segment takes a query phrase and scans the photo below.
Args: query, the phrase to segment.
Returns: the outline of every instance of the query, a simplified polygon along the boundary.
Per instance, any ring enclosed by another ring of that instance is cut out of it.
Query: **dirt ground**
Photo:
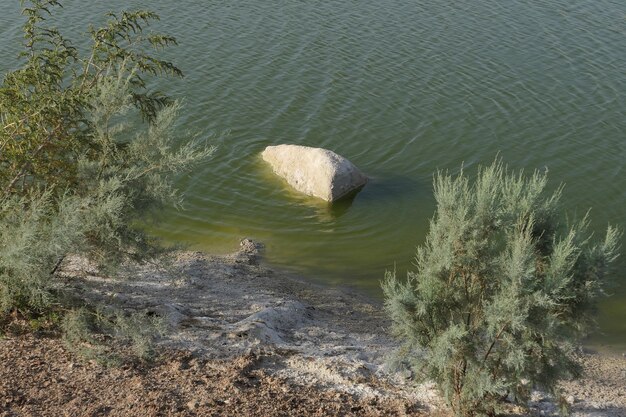
[[[115,368],[104,368],[98,364],[81,361],[65,349],[61,341],[53,338],[25,335],[0,340],[0,416],[147,416],[405,416],[425,416],[415,403],[399,399],[394,400],[373,398],[361,399],[345,393],[300,386],[270,375],[262,368],[263,356],[250,354],[229,360],[203,360],[181,352],[168,352],[153,365],[143,364],[127,365]]]
[[[152,364],[138,362],[116,367],[106,367],[80,358],[67,350],[58,338],[30,333],[0,339],[0,416],[375,416],[446,416],[446,407],[432,384],[413,385],[406,374],[387,368],[388,357],[398,344],[389,334],[389,325],[379,301],[369,299],[356,292],[338,288],[320,287],[260,264],[258,247],[254,242],[243,240],[240,251],[230,255],[219,256],[193,252],[181,253],[168,270],[151,266],[129,268],[125,276],[116,279],[105,278],[79,261],[64,265],[66,276],[64,285],[90,305],[100,305],[113,310],[162,317],[167,325],[167,331],[157,344],[159,356]],[[580,356],[586,372],[581,380],[563,383],[564,394],[573,407],[572,417],[626,417],[626,356],[585,353]],[[527,415],[549,417],[557,415],[553,399],[540,392],[534,392]]]
[[[400,396],[365,397],[319,386],[296,384],[291,380],[272,375],[265,368],[274,358],[259,354],[250,354],[228,359],[211,360],[180,351],[165,351],[152,363],[131,363],[118,367],[109,368],[77,357],[65,348],[61,340],[53,337],[27,334],[0,340],[0,417],[40,416],[44,417],[73,416],[248,416],[252,417],[289,416],[393,416],[450,417],[444,410],[426,410],[424,405]],[[574,405],[574,416],[615,417],[626,417],[626,362],[623,358],[594,355],[586,355],[582,359],[587,373],[583,380],[565,383],[564,388]],[[551,403],[539,396],[530,416],[550,416],[555,411]],[[385,383],[372,378],[368,383],[374,385]]]

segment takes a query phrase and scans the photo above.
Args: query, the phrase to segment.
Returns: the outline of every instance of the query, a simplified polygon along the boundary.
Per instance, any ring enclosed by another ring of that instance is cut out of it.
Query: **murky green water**
[[[83,2],[67,0],[61,21],[74,30],[109,9],[151,7],[164,19],[158,27],[178,37],[181,47],[167,53],[187,73],[185,80],[162,83],[161,88],[185,99],[186,109],[181,120],[181,135],[190,130],[212,133],[219,148],[213,160],[179,184],[187,192],[187,211],[169,211],[156,229],[165,238],[187,241],[206,250],[231,251],[244,235],[265,242],[268,262],[300,272],[313,280],[359,287],[375,293],[386,267],[405,271],[416,248],[424,239],[434,207],[431,182],[434,171],[491,162],[498,153],[512,168],[548,169],[553,187],[566,182],[564,201],[570,213],[583,213],[592,206],[593,227],[600,231],[610,222],[626,225],[626,19],[626,3],[617,0],[473,1],[430,0],[332,1],[243,0],[239,1],[184,0]],[[270,174],[257,155],[266,145],[292,143],[330,148],[352,160],[373,179],[353,201],[332,208],[289,191]],[[619,261],[615,296],[604,302],[599,320],[603,333],[595,341],[623,348],[626,344],[626,256]],[[3,0],[0,6],[0,70],[10,69],[19,32],[18,1]]]

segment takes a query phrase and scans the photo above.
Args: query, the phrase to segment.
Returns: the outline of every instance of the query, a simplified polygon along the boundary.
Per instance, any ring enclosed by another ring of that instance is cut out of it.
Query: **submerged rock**
[[[263,159],[271,165],[274,172],[286,180],[293,188],[305,194],[321,198],[330,202],[334,201],[363,186],[367,181],[367,177],[347,159],[327,149],[309,147],[297,145],[278,145],[276,146],[268,146],[261,154]]]

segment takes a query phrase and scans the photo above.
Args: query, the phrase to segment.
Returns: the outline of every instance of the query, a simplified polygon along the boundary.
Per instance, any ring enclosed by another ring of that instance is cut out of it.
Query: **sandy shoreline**
[[[194,358],[213,363],[236,364],[244,358],[254,358],[254,370],[263,373],[262,381],[274,381],[270,386],[298,387],[296,391],[310,390],[309,397],[319,396],[319,407],[324,406],[326,395],[338,410],[328,409],[319,415],[390,415],[447,415],[433,386],[414,386],[403,373],[391,372],[385,364],[396,343],[388,334],[389,323],[382,310],[380,303],[354,291],[318,286],[260,265],[257,247],[253,242],[244,240],[240,252],[217,256],[194,252],[181,253],[167,271],[148,266],[129,269],[124,280],[103,279],[83,265],[73,263],[65,268],[85,271],[82,279],[68,278],[67,282],[86,300],[130,311],[151,311],[167,318],[168,332],[158,343],[165,352],[184,352]],[[626,357],[584,353],[582,357],[586,372],[584,379],[562,385],[573,405],[574,416],[626,417]],[[186,401],[180,415],[234,415],[244,409],[219,412],[210,396],[190,411]],[[535,392],[530,415],[553,415],[556,410],[548,397]],[[4,351],[20,341],[4,339],[0,344],[0,355],[11,355]],[[6,405],[0,404],[0,415],[25,415]],[[310,410],[291,411],[300,415],[315,415],[315,403]],[[276,402],[277,406],[291,394],[290,388],[281,388],[285,394]],[[269,415],[290,415],[289,410],[283,410]],[[261,394],[266,386],[262,383],[257,388]],[[178,414],[170,410],[163,415]]]
[[[356,381],[367,375],[377,376],[385,373],[385,359],[393,342],[387,332],[389,323],[380,305],[370,298],[357,292],[312,284],[261,265],[257,246],[252,241],[244,241],[239,252],[227,255],[210,255],[200,252],[179,253],[175,262],[168,270],[157,270],[151,266],[129,269],[122,280],[102,279],[76,262],[68,267],[81,270],[82,279],[69,279],[68,283],[90,303],[100,303],[128,311],[150,311],[167,318],[168,333],[158,344],[166,349],[183,349],[195,355],[216,359],[230,359],[243,355],[260,353],[267,357],[265,367],[274,374],[300,382],[311,383],[360,395],[378,395],[382,393]]]

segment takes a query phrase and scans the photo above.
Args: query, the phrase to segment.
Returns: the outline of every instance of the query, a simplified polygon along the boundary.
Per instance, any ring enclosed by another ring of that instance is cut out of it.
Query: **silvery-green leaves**
[[[405,346],[400,351],[418,379],[435,381],[458,416],[493,415],[499,408],[502,398],[508,395],[523,403],[531,391],[525,381],[553,392],[559,380],[578,373],[579,368],[572,354],[576,342],[589,331],[593,323],[593,307],[608,277],[610,264],[617,256],[620,231],[610,226],[600,242],[593,241],[588,217],[570,226],[562,219],[558,204],[562,189],[547,193],[547,175],[537,172],[529,175],[511,173],[497,160],[491,165],[480,169],[472,182],[464,172],[455,177],[440,172],[435,176],[434,184],[437,209],[424,245],[416,250],[415,271],[409,272],[407,281],[399,280],[394,273],[388,273],[383,283],[386,308],[393,322],[393,330]]]
[[[212,149],[202,138],[179,135],[176,123],[181,104],[163,94],[147,88],[146,77],[183,76],[178,67],[151,54],[177,42],[173,37],[150,31],[149,24],[159,17],[150,11],[128,11],[111,15],[102,28],[90,28],[91,46],[82,54],[55,28],[48,25],[47,18],[61,4],[55,0],[24,0],[24,51],[18,59],[18,68],[5,75],[0,86],[0,244],[0,314],[17,311],[25,315],[38,314],[59,307],[64,297],[60,297],[59,267],[68,255],[79,255],[110,269],[126,260],[145,261],[165,251],[140,225],[166,204],[180,206],[182,197],[173,185],[176,176],[186,173],[210,156]]]

